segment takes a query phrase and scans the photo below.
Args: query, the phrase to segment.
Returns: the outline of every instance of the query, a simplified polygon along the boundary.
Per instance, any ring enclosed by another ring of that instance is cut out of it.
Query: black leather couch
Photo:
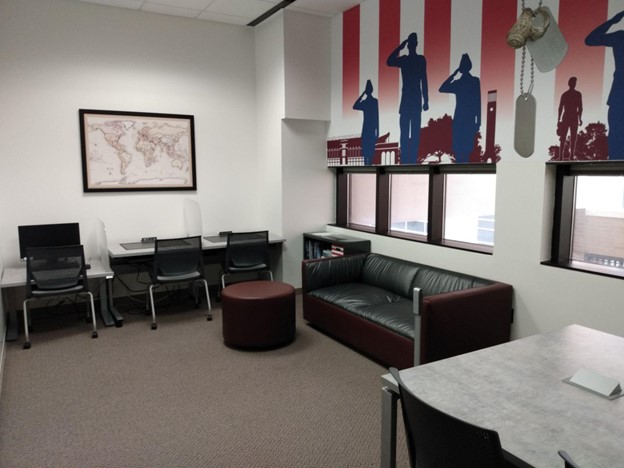
[[[401,369],[457,355],[509,341],[512,316],[512,286],[502,283],[377,254],[370,253],[348,256],[302,261],[302,294],[304,319],[319,329],[379,361],[384,365]]]

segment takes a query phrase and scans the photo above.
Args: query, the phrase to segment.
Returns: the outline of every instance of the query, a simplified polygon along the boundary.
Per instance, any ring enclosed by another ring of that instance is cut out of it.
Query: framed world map
[[[120,191],[189,190],[196,190],[195,152],[194,141],[194,117],[189,115],[79,109],[82,157],[83,183],[84,192]]]

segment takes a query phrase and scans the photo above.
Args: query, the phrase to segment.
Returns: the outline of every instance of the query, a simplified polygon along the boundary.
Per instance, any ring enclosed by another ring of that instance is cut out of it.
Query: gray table
[[[560,330],[533,336],[474,352],[401,371],[403,381],[420,398],[441,410],[472,423],[498,431],[508,459],[523,466],[550,467],[564,466],[557,453],[559,449],[566,450],[580,466],[596,468],[624,466],[624,398],[609,400],[561,381],[571,376],[581,367],[624,382],[624,338],[576,325],[570,325]],[[382,377],[382,428],[381,467],[395,466],[397,403],[397,384],[388,373]]]

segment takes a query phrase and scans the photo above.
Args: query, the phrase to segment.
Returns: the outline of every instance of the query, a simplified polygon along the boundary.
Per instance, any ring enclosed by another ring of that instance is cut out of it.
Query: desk
[[[15,293],[14,288],[25,286],[26,280],[26,265],[25,263],[17,267],[10,267],[4,269],[0,283],[8,313],[8,325],[6,341],[14,341],[17,339],[17,306],[15,303]],[[123,320],[114,307],[112,303],[112,279],[114,274],[112,270],[106,268],[99,259],[91,259],[87,262],[92,266],[87,271],[87,278],[92,279],[105,278],[106,284],[102,283],[99,287],[100,301],[100,314],[103,321],[106,326],[110,326],[114,324],[120,326]]]
[[[498,431],[506,458],[520,466],[549,467],[563,466],[563,462],[556,452],[560,449],[566,450],[579,465],[593,468],[622,466],[624,457],[624,398],[609,400],[561,381],[571,376],[581,367],[624,382],[624,338],[572,324],[560,330],[523,339],[401,371],[401,376],[407,386],[420,398],[443,411],[477,425]],[[388,373],[382,377],[382,468],[395,466],[397,384]]]
[[[142,258],[148,258],[153,256],[154,248],[153,244],[147,244],[145,248],[135,249],[125,249],[121,242],[109,243],[108,250],[111,265],[117,265]],[[202,248],[205,253],[209,253],[213,251],[225,250],[227,243],[227,236],[220,236],[214,235],[212,236],[204,236],[202,239]],[[276,235],[269,233],[269,245],[278,245],[284,243],[285,239]]]

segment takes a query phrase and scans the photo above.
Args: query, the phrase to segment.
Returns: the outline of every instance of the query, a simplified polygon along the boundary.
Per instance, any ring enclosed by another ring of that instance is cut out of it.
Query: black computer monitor
[[[26,249],[30,247],[49,247],[56,246],[77,245],[81,244],[80,240],[79,223],[61,223],[57,224],[47,224],[18,226],[18,235],[20,255],[20,259],[26,260]]]

